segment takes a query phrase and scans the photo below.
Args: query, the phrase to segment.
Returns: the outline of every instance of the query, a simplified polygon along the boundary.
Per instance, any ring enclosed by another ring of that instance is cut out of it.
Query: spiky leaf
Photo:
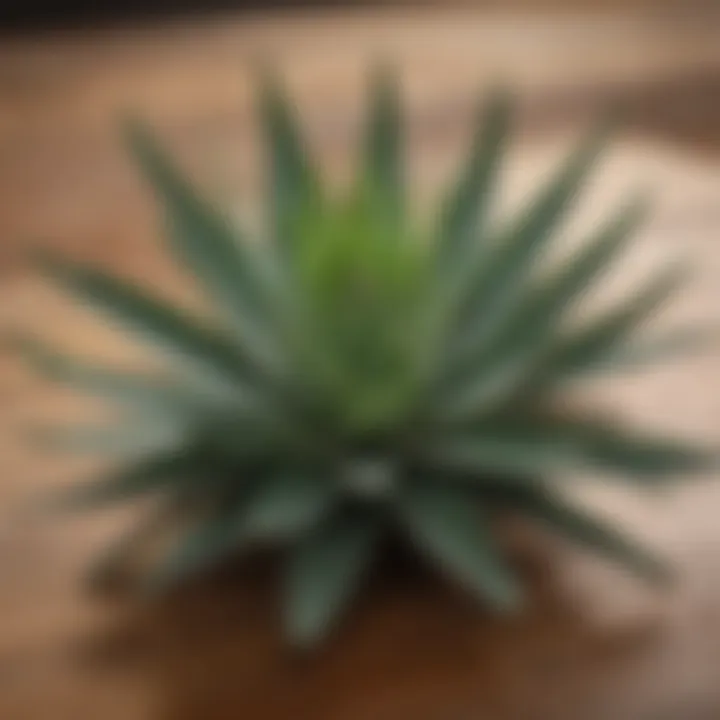
[[[436,561],[445,571],[494,607],[501,610],[515,610],[521,603],[521,592],[495,544],[490,528],[470,495],[457,488],[427,485],[411,489],[405,495],[401,503],[401,516],[408,530],[420,549]]]
[[[357,589],[362,578],[370,563],[378,539],[379,529],[376,519],[369,516],[362,516],[349,518],[338,515],[330,520],[322,527],[314,531],[292,551],[286,572],[284,612],[286,630],[291,641],[300,646],[312,645],[322,639],[331,630]]]
[[[521,291],[534,265],[577,196],[606,138],[609,126],[603,121],[583,142],[568,159],[562,168],[540,193],[510,226],[501,232],[491,256],[485,260],[458,310],[458,331],[462,333],[474,327],[483,326],[495,327]]]
[[[275,539],[282,538],[290,538],[310,529],[330,511],[338,496],[334,485],[326,478],[299,473],[283,474],[269,478],[261,482],[245,508],[244,522],[249,536]]]
[[[39,259],[45,273],[95,309],[100,310],[153,344],[174,362],[193,371],[191,376],[205,387],[211,386],[238,396],[242,393],[249,398],[253,395],[250,384],[253,374],[258,371],[243,354],[240,348],[199,321],[193,320],[187,313],[156,299],[133,284],[116,279],[101,271],[44,253]]]
[[[81,509],[110,505],[165,491],[170,489],[177,493],[187,489],[189,485],[199,474],[209,480],[210,473],[202,459],[193,448],[182,451],[161,453],[135,461],[118,470],[114,470],[98,480],[81,484],[59,493],[50,504],[64,508]]]
[[[527,488],[516,497],[513,509],[528,517],[538,521],[550,531],[564,536],[570,541],[578,545],[583,546],[622,565],[654,582],[665,583],[670,579],[671,574],[667,565],[642,547],[626,538],[617,528],[608,523],[601,522],[585,511],[570,505],[557,494],[536,485],[532,488]]]
[[[591,367],[587,372],[608,373],[615,373],[646,368],[647,366],[670,361],[676,358],[689,357],[695,352],[705,352],[720,340],[720,331],[716,328],[690,327],[659,333],[654,337],[638,340],[629,340],[606,355],[604,359]]]
[[[482,324],[468,335],[464,342],[460,359],[461,366],[478,374],[490,375],[487,365],[510,353],[517,354],[529,354],[552,333],[553,327],[587,290],[634,234],[645,214],[645,204],[635,202],[622,210],[546,279],[530,285],[527,291],[520,290],[516,304],[510,308],[502,320],[489,325]]]
[[[262,76],[260,86],[260,114],[261,126],[266,135],[270,158],[270,179],[269,202],[270,218],[274,241],[278,250],[285,255],[290,252],[297,240],[295,226],[309,210],[314,211],[320,196],[319,179],[306,150],[301,134],[295,111],[288,99],[281,81],[272,72],[265,70]]]
[[[121,406],[143,411],[152,411],[176,416],[180,414],[196,412],[203,406],[202,395],[193,392],[176,381],[170,381],[167,375],[152,375],[101,366],[65,356],[56,352],[37,339],[24,336],[17,336],[11,339],[12,348],[24,358],[25,362],[41,375],[55,382],[72,388],[78,391],[114,402]]]
[[[195,576],[206,572],[232,556],[238,554],[243,547],[246,536],[242,506],[231,506],[230,508],[213,514],[188,530],[162,560],[159,565],[147,578],[144,584],[147,592],[154,594],[179,586]]]
[[[367,124],[367,132],[366,143],[362,158],[364,165],[359,192],[366,195],[370,200],[370,205],[378,221],[385,223],[396,231],[403,218],[405,210],[405,193],[402,121],[398,87],[396,77],[386,68],[377,68],[371,89],[371,109]]]
[[[427,461],[437,467],[474,472],[481,478],[485,474],[525,475],[531,473],[543,475],[587,469],[624,477],[630,481],[653,481],[668,480],[686,473],[695,473],[712,469],[718,461],[717,454],[676,440],[636,434],[608,424],[583,421],[558,421],[548,417],[534,423],[520,420],[515,423],[498,420],[459,430],[454,433],[440,433],[419,450]]]
[[[634,297],[625,301],[616,308],[560,338],[552,349],[542,367],[536,384],[547,390],[553,388],[553,383],[601,364],[615,353],[628,339],[631,333],[643,324],[651,320],[662,304],[677,291],[687,276],[684,268],[671,267],[654,279]]]
[[[246,352],[256,355],[269,364],[278,364],[277,355],[270,346],[271,340],[267,335],[272,298],[268,297],[269,289],[263,282],[263,275],[254,259],[258,251],[253,252],[236,227],[192,187],[155,139],[149,129],[136,120],[126,125],[127,140],[135,158],[164,205],[169,225],[170,248],[201,283],[207,294],[232,321]]]
[[[57,453],[76,453],[119,456],[142,456],[166,450],[181,444],[190,433],[188,428],[179,422],[165,422],[155,417],[133,417],[112,425],[92,425],[58,426],[34,425],[27,430],[25,434],[31,441],[44,449]]]
[[[454,278],[460,266],[471,267],[476,258],[476,247],[487,240],[488,220],[487,216],[497,189],[496,181],[508,136],[511,110],[509,95],[503,90],[497,90],[483,104],[473,145],[466,165],[444,202],[438,231],[439,263],[452,269]]]

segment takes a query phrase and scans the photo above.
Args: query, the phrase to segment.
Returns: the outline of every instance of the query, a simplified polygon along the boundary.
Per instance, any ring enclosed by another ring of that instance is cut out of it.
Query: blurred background
[[[166,18],[170,14],[204,14],[215,11],[252,10],[285,10],[289,8],[329,8],[406,6],[404,7],[439,6],[438,0],[355,0],[351,2],[344,0],[203,0],[156,0],[149,2],[134,0],[119,3],[108,0],[66,0],[62,2],[55,0],[9,0],[3,5],[1,17],[9,22],[33,28],[39,24],[72,25],[81,22],[93,23],[104,18],[113,21],[152,15]],[[468,6],[524,12],[621,10],[625,12],[640,11],[647,14],[670,12],[707,14],[715,9],[713,0],[690,0],[686,3],[679,0],[610,0],[602,3],[597,0],[498,0],[453,0],[442,4],[444,6]]]
[[[40,284],[26,264],[26,250],[40,242],[181,293],[185,286],[158,247],[155,208],[118,142],[117,120],[129,111],[150,121],[193,174],[240,214],[255,212],[261,167],[252,102],[251,63],[268,57],[282,70],[295,97],[308,136],[330,173],[342,177],[352,163],[368,66],[376,58],[392,59],[401,74],[409,124],[411,178],[419,199],[429,195],[463,155],[481,90],[502,81],[515,89],[519,105],[516,144],[506,172],[509,196],[522,196],[585,123],[610,104],[622,108],[624,127],[594,186],[581,222],[589,222],[638,186],[655,192],[656,210],[633,255],[621,269],[630,286],[648,265],[687,249],[695,260],[697,278],[675,311],[680,318],[720,320],[720,3],[711,0],[506,0],[502,2],[235,0],[4,0],[0,9],[0,322],[4,327],[31,326],[70,350],[115,356],[128,348]],[[336,642],[313,662],[298,666],[281,655],[270,588],[263,579],[223,589],[205,588],[167,608],[137,610],[87,597],[79,584],[83,566],[125,518],[112,516],[52,523],[4,518],[0,522],[0,719],[5,720],[285,720],[513,720],[712,720],[720,717],[720,530],[717,491],[705,485],[682,490],[653,504],[611,493],[594,498],[680,565],[683,581],[674,594],[647,597],[626,580],[571,554],[551,574],[545,556],[528,567],[544,601],[519,627],[490,622],[431,582],[386,577]],[[65,418],[77,410],[72,400],[40,384],[7,356],[0,357],[0,497],[6,510],[78,471],[76,463],[40,456],[22,445],[11,429],[12,420],[39,412]],[[630,416],[713,439],[720,427],[719,357],[713,353],[600,392]]]

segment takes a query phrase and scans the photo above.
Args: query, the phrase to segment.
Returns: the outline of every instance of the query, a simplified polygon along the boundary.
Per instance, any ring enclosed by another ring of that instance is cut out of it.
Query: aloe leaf
[[[678,329],[674,331],[666,331],[655,337],[642,340],[628,340],[614,351],[605,356],[599,364],[592,367],[590,371],[594,373],[611,372],[616,373],[636,369],[690,355],[696,352],[702,352],[716,345],[720,339],[720,328],[693,327]]]
[[[102,271],[45,254],[40,259],[41,266],[48,276],[70,292],[89,303],[93,309],[104,312],[154,345],[172,360],[191,371],[193,377],[205,386],[219,388],[223,394],[254,396],[253,382],[257,380],[257,371],[241,350],[180,310],[156,299],[135,285],[114,278]]]
[[[462,350],[454,361],[459,367],[458,372],[478,365],[482,367],[500,355],[531,353],[536,349],[561,321],[564,313],[590,286],[631,239],[645,216],[646,203],[635,201],[623,209],[545,280],[533,285],[518,297],[518,302],[493,324],[492,329],[482,322],[476,330],[469,329],[462,343]]]
[[[436,389],[428,412],[436,423],[454,425],[480,420],[490,416],[510,398],[519,395],[538,366],[545,358],[545,347],[541,346],[525,353],[480,364],[475,373],[467,378],[456,379],[454,384]]]
[[[118,470],[111,471],[99,480],[83,483],[54,494],[46,504],[50,508],[77,510],[106,506],[131,500],[152,494],[185,490],[191,482],[196,482],[199,476],[210,483],[212,471],[193,450],[162,452],[149,457],[140,459]]]
[[[435,415],[444,421],[459,422],[487,417],[504,404],[512,401],[546,394],[558,384],[603,366],[612,359],[638,325],[650,319],[660,306],[678,287],[685,273],[672,268],[659,276],[633,298],[595,320],[586,322],[580,329],[565,332],[549,329],[532,338],[533,330],[528,329],[524,339],[518,336],[518,345],[508,354],[499,353],[479,363],[474,371],[454,379],[454,383],[436,390]]]
[[[405,208],[405,191],[402,123],[398,83],[396,78],[386,68],[381,68],[376,71],[371,88],[371,109],[367,124],[367,134],[363,157],[365,164],[361,181],[361,190],[369,194],[372,201],[372,211],[388,221],[391,226],[397,227],[402,219]]]
[[[197,410],[201,403],[201,399],[179,384],[169,383],[166,378],[155,377],[138,372],[124,371],[92,364],[57,353],[39,340],[25,336],[15,336],[9,340],[12,347],[41,376],[85,393],[105,398],[124,406],[135,409],[158,411],[170,415],[187,414]]]
[[[329,512],[338,498],[334,487],[325,479],[305,474],[287,473],[261,481],[256,491],[248,501],[245,510],[244,522],[248,536],[274,539],[291,537],[308,530]]]
[[[648,551],[626,537],[610,524],[601,522],[586,511],[573,507],[555,494],[537,487],[532,490],[519,495],[513,509],[525,516],[538,521],[553,532],[564,536],[569,540],[623,565],[632,571],[653,582],[666,583],[670,578],[670,571],[667,565]]]
[[[366,516],[348,518],[337,515],[315,530],[290,552],[285,578],[284,609],[284,618],[287,635],[294,644],[301,647],[309,647],[322,640],[333,627],[357,590],[363,576],[369,568],[379,535],[379,527],[374,517]]]
[[[270,151],[271,184],[270,191],[272,233],[278,250],[286,254],[297,240],[296,224],[306,210],[319,200],[320,186],[318,175],[308,156],[295,113],[286,95],[286,91],[277,77],[266,69],[260,77],[260,124],[267,136],[267,141]]]
[[[560,336],[551,350],[535,381],[540,389],[548,389],[555,382],[592,369],[614,355],[635,329],[652,318],[662,304],[678,290],[686,276],[685,269],[672,267],[659,275],[632,298],[594,320],[585,322],[581,328]]]
[[[571,155],[561,169],[521,215],[520,220],[513,222],[510,228],[502,231],[489,258],[485,258],[479,273],[474,277],[472,289],[461,302],[458,312],[458,328],[479,327],[484,324],[494,326],[513,303],[521,291],[542,250],[555,236],[557,227],[572,205],[590,172],[596,158],[605,142],[609,127],[608,123],[602,122]]]
[[[160,451],[182,444],[185,436],[181,423],[164,422],[154,418],[126,418],[124,422],[108,426],[95,424],[91,425],[57,426],[36,425],[29,428],[24,434],[32,443],[55,453],[94,454],[108,456],[141,456]]]
[[[167,215],[171,249],[188,270],[199,280],[208,296],[228,315],[242,340],[245,352],[259,356],[263,361],[277,363],[277,356],[269,349],[270,340],[259,328],[268,327],[268,286],[263,284],[263,274],[255,261],[256,253],[252,253],[236,228],[214,207],[200,196],[198,192],[184,177],[147,128],[138,121],[127,123],[126,134],[128,144],[141,169],[161,199]]]
[[[474,249],[486,236],[487,216],[497,188],[498,173],[509,134],[511,109],[510,96],[504,91],[499,90],[489,96],[481,109],[476,132],[469,158],[459,178],[444,200],[438,232],[440,261],[443,266],[450,265],[454,270],[458,264],[465,264],[475,259]]]
[[[199,574],[206,573],[242,550],[245,544],[245,526],[243,518],[242,505],[212,515],[210,518],[201,521],[194,527],[186,531],[184,535],[162,560],[144,583],[144,590],[150,594],[158,594],[169,591]]]
[[[707,449],[660,437],[637,435],[608,424],[584,422],[562,422],[546,419],[532,423],[520,421],[516,423],[495,421],[453,433],[439,434],[432,442],[430,438],[420,452],[428,462],[440,468],[476,473],[480,479],[489,474],[523,475],[528,473],[551,474],[556,472],[594,470],[613,475],[621,475],[633,482],[655,482],[711,469],[718,463],[718,454]]]
[[[517,609],[522,601],[521,592],[494,543],[491,531],[479,510],[472,495],[455,486],[429,485],[410,488],[401,501],[400,511],[403,522],[418,547],[465,587],[499,610],[510,611]]]

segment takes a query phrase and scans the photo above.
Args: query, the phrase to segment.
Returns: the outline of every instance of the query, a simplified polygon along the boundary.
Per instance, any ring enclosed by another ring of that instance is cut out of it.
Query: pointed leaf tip
[[[295,108],[289,98],[285,85],[273,70],[259,75],[257,88],[260,125],[266,140],[270,167],[268,201],[269,220],[275,249],[281,258],[293,251],[298,239],[297,221],[304,211],[315,204],[322,194],[320,178],[308,149]]]
[[[492,537],[489,525],[477,508],[474,496],[457,488],[438,485],[414,488],[404,497],[401,511],[404,522],[411,537],[424,553],[461,584],[498,611],[511,614],[520,611],[524,605],[523,593],[513,574],[506,564]]]
[[[396,225],[401,222],[405,207],[405,183],[404,172],[402,111],[400,97],[400,86],[398,78],[390,68],[376,68],[371,80],[369,92],[369,113],[366,123],[366,134],[363,158],[364,167],[359,180],[359,192],[366,194],[372,201],[372,213]]]
[[[379,533],[379,527],[373,518],[354,518],[336,517],[314,532],[292,551],[286,571],[285,585],[284,616],[286,632],[291,643],[299,650],[309,650],[319,642],[331,631],[356,592],[372,560]]]
[[[498,185],[498,177],[508,138],[512,111],[510,94],[498,88],[488,94],[480,106],[470,154],[457,180],[453,184],[444,200],[440,222],[441,254],[452,267],[471,267],[477,259],[473,256],[480,245],[478,241],[487,236],[485,232],[492,201]]]
[[[675,578],[675,572],[669,564],[632,540],[626,537],[612,524],[597,518],[587,512],[564,501],[557,495],[539,488],[532,490],[528,487],[518,501],[518,511],[545,525],[552,531],[564,536],[572,542],[623,566],[655,585],[667,587],[672,584]]]

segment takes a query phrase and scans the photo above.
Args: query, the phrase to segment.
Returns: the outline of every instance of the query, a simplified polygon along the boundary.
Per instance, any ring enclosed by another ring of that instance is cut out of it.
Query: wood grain
[[[513,206],[542,176],[583,121],[608,99],[625,100],[630,124],[599,172],[574,227],[587,226],[639,185],[655,188],[656,212],[607,290],[631,289],[654,264],[687,253],[697,264],[693,281],[662,321],[720,321],[720,197],[717,119],[720,105],[720,51],[712,23],[667,24],[611,16],[592,24],[579,16],[506,18],[467,10],[237,16],[200,24],[44,36],[5,43],[0,48],[0,323],[4,329],[32,328],[77,353],[129,359],[136,356],[126,342],[40,283],[23,258],[27,247],[38,240],[152,283],[157,290],[192,300],[183,277],[161,252],[154,207],[117,143],[117,114],[130,108],[153,122],[198,180],[243,210],[253,209],[262,159],[251,107],[249,60],[260,54],[273,56],[287,73],[312,144],[339,179],[348,168],[360,114],[365,64],[380,51],[397,60],[402,72],[412,133],[412,174],[420,207],[461,156],[478,88],[500,75],[516,84],[521,103],[518,143],[509,161],[505,202]],[[542,542],[531,553],[522,541],[518,561],[539,600],[535,610],[517,622],[496,621],[408,562],[389,562],[329,647],[303,663],[283,653],[277,631],[274,583],[266,566],[226,574],[162,606],[140,607],[88,597],[78,583],[88,559],[129,519],[126,513],[62,521],[21,515],[22,503],[92,466],[37,454],[19,440],[19,425],[30,418],[75,418],[85,411],[72,397],[41,384],[7,353],[0,358],[0,486],[5,511],[0,528],[0,718],[11,720],[143,720],[280,720],[460,720],[467,718],[622,720],[703,720],[720,717],[718,609],[720,598],[718,507],[720,490],[711,477],[652,500],[610,486],[591,491],[579,482],[578,494],[678,563],[682,582],[673,592],[658,597],[616,571],[571,550]],[[631,420],[714,442],[720,427],[720,397],[714,390],[720,353],[714,348],[643,376],[618,379],[591,390],[593,399]]]

